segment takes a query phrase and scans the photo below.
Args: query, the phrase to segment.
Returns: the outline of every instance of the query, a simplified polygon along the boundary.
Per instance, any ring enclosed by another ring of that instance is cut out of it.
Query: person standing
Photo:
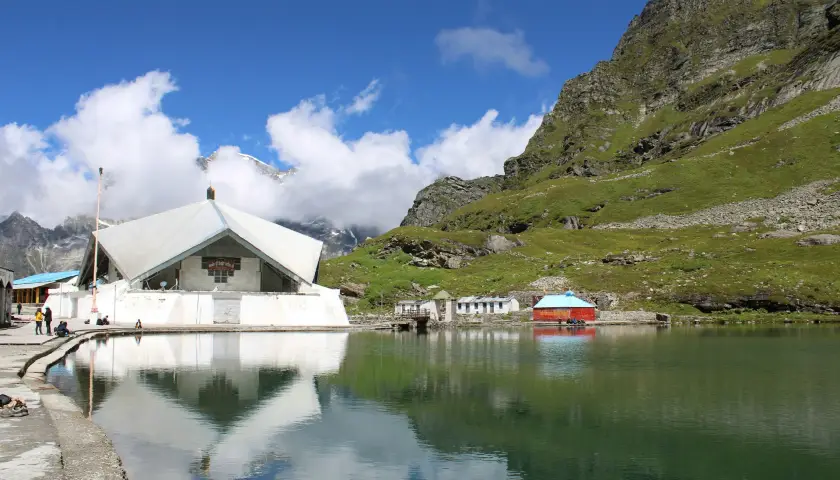
[[[48,335],[52,335],[51,324],[53,318],[52,317],[52,311],[50,307],[46,307],[44,317],[44,319],[46,327],[46,334]]]
[[[43,335],[42,324],[44,316],[40,308],[39,307],[36,311],[35,316],[35,321],[36,325],[35,330],[35,335]]]
[[[20,302],[17,305],[17,313],[19,317],[21,314],[22,306]]]

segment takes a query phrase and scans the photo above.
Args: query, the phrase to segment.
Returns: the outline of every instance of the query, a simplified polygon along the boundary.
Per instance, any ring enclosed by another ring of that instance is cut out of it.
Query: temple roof
[[[314,282],[323,244],[317,240],[256,216],[238,210],[214,200],[203,201],[103,229],[98,232],[100,250],[105,253],[125,279],[132,283],[142,280],[167,267],[195,253],[223,237],[229,236],[275,268],[301,283],[310,284]],[[91,268],[95,233],[91,237],[83,264],[80,282],[89,282],[92,276]]]

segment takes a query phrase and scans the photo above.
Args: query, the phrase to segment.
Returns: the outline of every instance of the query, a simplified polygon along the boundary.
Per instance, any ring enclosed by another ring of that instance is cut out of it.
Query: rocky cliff
[[[86,247],[89,235],[94,228],[95,219],[87,216],[68,217],[63,223],[52,229],[44,228],[33,220],[14,211],[0,223],[0,262],[6,267],[15,270],[16,279],[36,273],[48,271],[63,271],[77,268]]]
[[[480,199],[487,195],[501,190],[503,176],[485,177],[467,181],[457,177],[450,177],[440,179],[420,191],[408,213],[402,222],[400,226],[419,226],[426,227],[435,225],[448,215],[463,206]]]

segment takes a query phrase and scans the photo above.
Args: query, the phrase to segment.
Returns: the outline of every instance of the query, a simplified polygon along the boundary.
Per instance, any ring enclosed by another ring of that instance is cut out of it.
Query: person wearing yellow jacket
[[[41,335],[43,334],[42,325],[44,319],[44,315],[41,310],[42,309],[38,308],[35,315],[35,321],[36,325],[35,328],[35,334],[37,335]]]

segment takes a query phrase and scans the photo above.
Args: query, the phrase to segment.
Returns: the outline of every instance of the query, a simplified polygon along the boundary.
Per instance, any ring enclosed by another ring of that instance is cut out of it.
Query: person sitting
[[[103,318],[102,323],[102,325],[110,325],[110,322],[108,318],[108,315],[107,315]]]
[[[142,324],[140,319],[138,319],[135,324],[135,329],[142,329]]]
[[[67,322],[62,320],[56,328],[54,329],[56,336],[61,337],[66,337],[70,335],[71,333],[67,325]]]

